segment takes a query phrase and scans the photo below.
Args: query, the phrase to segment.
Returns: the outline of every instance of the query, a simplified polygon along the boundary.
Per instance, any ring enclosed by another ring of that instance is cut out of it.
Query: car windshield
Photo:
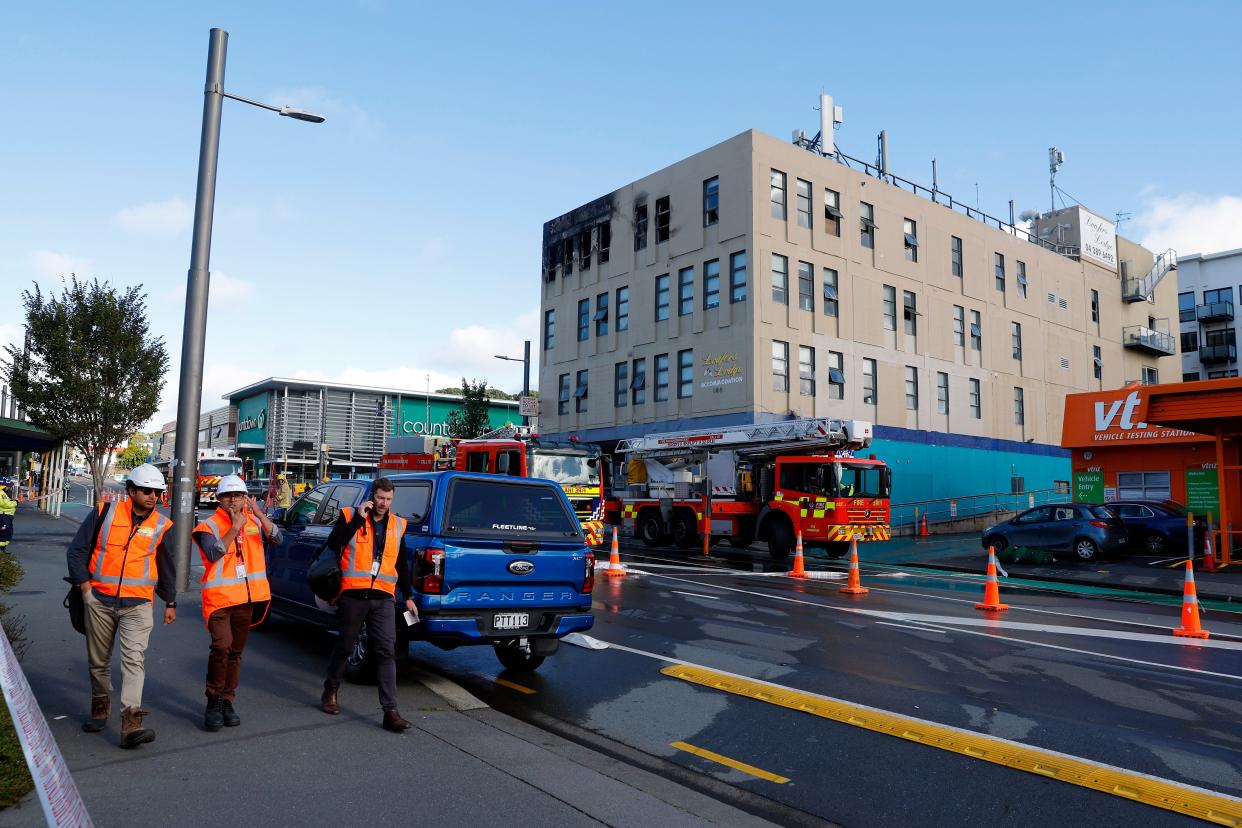
[[[490,480],[458,479],[451,484],[445,518],[445,528],[448,533],[490,536],[502,535],[518,539],[552,539],[563,540],[580,535],[579,523],[569,508],[562,490],[543,484],[495,482]]]
[[[557,453],[533,448],[528,450],[527,460],[530,477],[549,479],[563,485],[594,486],[600,483],[599,460],[585,453]]]
[[[889,497],[889,476],[887,466],[843,463],[839,465],[839,497],[854,497],[885,498]]]
[[[242,465],[240,460],[232,459],[206,459],[199,462],[200,475],[219,475],[240,474]]]

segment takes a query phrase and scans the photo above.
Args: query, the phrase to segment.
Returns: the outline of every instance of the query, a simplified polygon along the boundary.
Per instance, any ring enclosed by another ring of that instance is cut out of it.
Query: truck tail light
[[[585,570],[582,594],[592,594],[595,581],[595,557],[593,553],[587,552],[585,558]]]
[[[419,591],[424,594],[441,594],[443,585],[443,574],[445,553],[443,549],[435,548],[428,548],[424,553],[423,561],[425,574],[420,578]]]

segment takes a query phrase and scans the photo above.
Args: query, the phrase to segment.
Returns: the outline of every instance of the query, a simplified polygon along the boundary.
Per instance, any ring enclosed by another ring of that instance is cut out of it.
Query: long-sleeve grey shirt
[[[70,580],[76,586],[90,581],[89,565],[92,553],[91,540],[95,533],[98,512],[93,509],[79,527],[67,550],[67,563]],[[168,536],[167,532],[157,547],[155,564],[157,572],[157,584],[154,591],[166,604],[176,600],[176,574],[173,556],[165,541]],[[104,605],[124,608],[150,602],[143,598],[111,596],[103,594],[97,589],[92,589],[93,594]],[[119,508],[119,504],[111,504],[109,508]],[[139,521],[139,516],[135,513],[135,519]]]

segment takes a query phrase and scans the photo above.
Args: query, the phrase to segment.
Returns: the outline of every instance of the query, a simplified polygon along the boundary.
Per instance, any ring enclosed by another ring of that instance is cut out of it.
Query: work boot
[[[382,725],[384,729],[397,733],[401,733],[407,730],[412,726],[410,722],[404,719],[399,712],[394,708],[385,711]]]
[[[121,721],[121,748],[131,749],[153,741],[155,737],[154,731],[143,727],[143,719],[148,713],[145,709],[134,707],[127,707],[122,712]]]
[[[337,715],[341,713],[341,709],[339,705],[337,696],[338,692],[336,688],[325,688],[321,697],[321,709],[326,713],[333,715]]]
[[[221,710],[224,726],[229,727],[235,727],[240,725],[241,720],[233,708],[231,700],[224,698],[221,702]]]
[[[208,695],[204,717],[204,726],[207,731],[212,732],[220,730],[224,725],[224,720],[222,712],[222,702],[220,696],[212,696]]]
[[[102,731],[110,714],[110,696],[92,696],[90,718],[82,726],[82,730],[89,733],[94,733]]]

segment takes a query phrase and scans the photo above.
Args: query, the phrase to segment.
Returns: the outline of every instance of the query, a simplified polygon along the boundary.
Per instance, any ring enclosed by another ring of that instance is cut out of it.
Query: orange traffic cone
[[[919,537],[927,537],[929,533],[928,534],[928,529],[926,515],[924,514],[921,519],[919,527]]]
[[[624,577],[627,573],[625,568],[620,561],[618,535],[617,527],[613,527],[611,546],[609,565],[605,574],[609,577]]]
[[[857,539],[852,539],[851,544],[849,569],[847,586],[843,587],[839,591],[846,594],[853,595],[860,595],[869,592],[869,589],[862,586],[860,580],[859,561],[857,547]]]
[[[1188,558],[1186,566],[1186,576],[1184,584],[1183,600],[1181,616],[1181,628],[1172,631],[1175,636],[1208,639],[1209,632],[1201,627],[1197,595],[1193,572],[1193,560]]]
[[[1215,565],[1215,553],[1211,538],[1210,526],[1205,534],[1204,551],[1204,570],[1210,573],[1214,573],[1218,570]]]
[[[788,573],[790,577],[799,578],[806,578],[807,574],[804,562],[804,552],[802,536],[799,530],[797,537],[795,551],[794,566],[792,571]]]
[[[993,547],[989,546],[989,556],[987,570],[984,601],[975,605],[976,609],[999,612],[1009,609],[1008,605],[1000,602],[999,589],[997,575],[998,562]]]

